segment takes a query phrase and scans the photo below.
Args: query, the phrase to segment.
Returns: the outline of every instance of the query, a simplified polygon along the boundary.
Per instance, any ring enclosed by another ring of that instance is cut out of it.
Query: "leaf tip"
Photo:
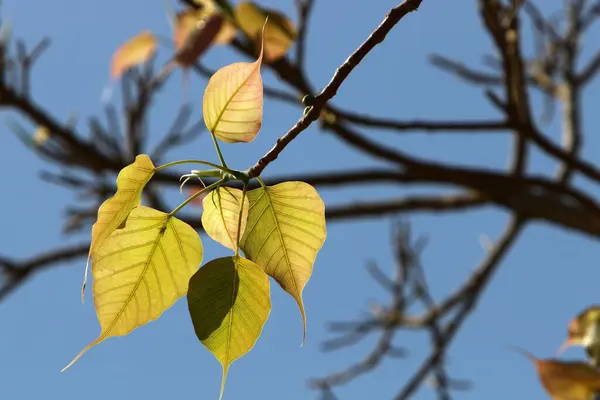
[[[298,301],[298,302],[300,309],[302,319],[303,329],[302,341],[301,342],[300,347],[304,347],[303,346],[306,340],[307,332],[307,320],[302,298],[300,297]]]
[[[222,379],[219,397],[219,400],[222,400],[224,392],[227,376],[229,365],[227,364],[223,364],[223,368]]]

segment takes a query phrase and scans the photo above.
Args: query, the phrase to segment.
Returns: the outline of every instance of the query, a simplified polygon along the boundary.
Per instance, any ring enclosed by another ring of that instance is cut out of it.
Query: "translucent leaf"
[[[202,224],[207,234],[214,240],[235,251],[237,250],[238,236],[238,225],[240,225],[239,239],[241,239],[247,222],[249,205],[249,201],[240,189],[221,187],[217,190],[211,191],[203,200],[203,205]],[[241,222],[240,219],[240,210],[242,210],[241,215]],[[242,198],[244,203],[242,208]]]
[[[203,113],[204,121],[209,131],[213,133],[217,138],[227,143],[250,142],[257,136],[262,124],[263,102],[263,88],[260,70],[262,59],[262,49],[258,59],[254,63],[241,62],[232,64],[218,70],[210,79],[206,88],[203,100]]]
[[[268,277],[258,265],[242,257],[236,256],[216,259],[201,267],[190,280],[187,298],[189,310],[196,334],[199,339],[223,366],[223,371],[220,398],[222,397],[228,370],[231,363],[251,350],[258,339],[271,311],[270,288]]]
[[[124,72],[132,67],[143,63],[153,56],[157,45],[157,40],[153,33],[149,30],[145,30],[140,33],[120,46],[114,54],[113,54],[111,66],[111,77],[115,79],[119,78]]]
[[[203,249],[197,232],[187,224],[165,213],[143,206],[139,206],[132,210],[123,228],[116,230],[105,241],[102,247],[95,249],[93,253],[94,267],[92,271],[94,300],[96,312],[102,329],[99,337],[83,349],[63,371],[68,368],[89,349],[109,337],[126,335],[136,328],[156,319],[178,299],[186,294],[190,277],[196,272],[202,261]]]
[[[274,186],[252,190],[248,194],[250,205],[247,225],[241,246],[246,256],[259,265],[280,284],[283,289],[295,298],[300,309],[303,323],[303,342],[306,334],[306,319],[302,296],[302,292],[311,275],[316,257],[326,238],[325,206],[317,191],[311,186],[303,182],[286,182]]]
[[[88,261],[94,250],[101,247],[105,239],[111,235],[127,218],[132,209],[140,205],[141,201],[142,192],[145,186],[150,180],[154,174],[155,168],[150,158],[145,153],[137,156],[134,162],[121,170],[117,177],[117,191],[115,195],[103,202],[98,211],[97,221],[92,227],[92,236]],[[82,292],[82,300],[87,278],[87,265]]]
[[[261,31],[266,18],[269,17],[263,38],[264,46],[264,56],[268,63],[278,60],[286,54],[293,44],[297,37],[297,30],[292,21],[283,14],[278,11],[262,7],[251,1],[244,1],[239,3],[236,9],[236,18],[241,28],[248,37],[256,42],[260,41]]]

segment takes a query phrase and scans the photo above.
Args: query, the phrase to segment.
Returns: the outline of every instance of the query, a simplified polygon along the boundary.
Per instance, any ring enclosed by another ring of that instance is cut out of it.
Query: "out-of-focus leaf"
[[[145,62],[152,57],[155,52],[157,44],[157,40],[154,34],[150,30],[145,30],[140,33],[121,45],[113,55],[111,66],[111,75],[112,79],[117,79],[127,70],[134,66],[141,64]]]
[[[50,137],[50,131],[47,127],[43,126],[40,126],[35,132],[32,139],[34,144],[38,146],[40,146],[44,144]]]
[[[176,14],[176,18],[173,37],[175,46],[177,49],[181,47],[188,37],[196,28],[199,21],[208,16],[218,13],[217,9],[213,6],[208,5],[204,8],[196,10],[192,9],[187,9]],[[228,20],[224,19],[216,35],[213,40],[213,45],[227,44],[231,42],[237,33],[236,29]],[[208,4],[212,4],[212,2],[207,2]]]
[[[267,17],[269,17],[263,38],[264,48],[264,57],[267,62],[272,62],[277,60],[286,55],[296,39],[298,34],[295,26],[291,20],[279,11],[266,8],[258,5],[251,1],[241,1],[236,8],[236,18],[241,28],[249,38],[259,43],[261,39],[261,30]]]
[[[525,355],[535,366],[541,383],[550,396],[555,400],[594,400],[596,393],[600,393],[600,371],[583,362],[573,361],[562,361],[554,359],[539,359],[532,354],[522,349],[516,349],[521,353]]]

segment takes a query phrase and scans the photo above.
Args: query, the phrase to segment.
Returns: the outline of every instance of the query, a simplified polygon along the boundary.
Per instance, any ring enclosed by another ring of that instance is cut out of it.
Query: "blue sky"
[[[65,374],[58,371],[99,334],[99,326],[90,300],[83,307],[78,296],[85,262],[80,260],[40,274],[0,305],[0,385],[3,398],[14,400],[57,397],[67,400],[195,398],[217,399],[221,367],[194,335],[184,298],[159,319],[125,337],[109,339],[87,353]],[[472,380],[475,388],[456,397],[463,399],[546,398],[528,361],[508,349],[507,345],[520,345],[543,357],[551,356],[564,337],[568,320],[587,305],[598,301],[600,248],[589,238],[539,223],[527,228],[451,349],[449,359],[451,377]],[[361,358],[371,347],[373,339],[340,353],[322,354],[318,344],[328,337],[325,322],[358,317],[372,300],[385,300],[385,295],[369,278],[363,266],[372,259],[389,272],[393,270],[389,219],[329,224],[327,240],[317,259],[314,274],[304,293],[308,320],[308,341],[300,348],[301,326],[297,307],[276,285],[272,285],[273,310],[261,338],[251,352],[231,367],[224,399],[306,399],[318,396],[306,387],[307,378],[333,372]],[[464,85],[426,64],[429,53],[438,52],[477,65],[492,49],[478,19],[476,1],[460,2],[425,0],[419,12],[408,16],[345,82],[333,104],[367,113],[404,119],[426,118],[437,119],[494,117],[495,112],[482,98],[481,89]],[[80,116],[79,130],[85,132],[85,117],[101,112],[100,94],[107,81],[110,55],[121,42],[147,27],[165,36],[170,33],[162,0],[107,0],[103,2],[4,0],[3,15],[12,21],[15,33],[31,45],[47,34],[54,41],[33,72],[33,96],[59,119],[66,120],[72,111]],[[22,257],[89,238],[88,232],[72,238],[60,235],[63,208],[78,201],[70,193],[36,178],[44,166],[5,128],[0,128],[0,166],[6,190],[0,212],[2,231],[1,254]],[[422,260],[437,299],[452,291],[475,267],[484,254],[478,239],[482,233],[494,238],[502,231],[507,215],[497,210],[490,209],[451,215],[417,215],[411,218],[415,232],[428,235],[429,243]],[[326,84],[335,70],[367,36],[396,1],[340,2],[317,0],[308,36],[307,63],[310,80],[316,89]],[[436,159],[504,168],[510,143],[504,135],[456,136],[397,135],[383,131],[365,131],[371,138],[412,153]],[[307,129],[265,172],[265,176],[323,170],[340,170],[375,164],[314,127]],[[428,349],[426,336],[402,333],[396,342],[411,352],[406,360],[388,360],[377,371],[335,391],[341,400],[389,399],[398,391]],[[262,132],[251,145],[226,145],[223,150],[231,165],[241,169],[256,161],[300,117],[300,109],[266,100]],[[152,143],[160,139],[174,117],[181,100],[181,75],[176,72],[153,106],[150,120]],[[592,134],[600,122],[600,114],[590,112],[600,93],[589,88],[585,93],[586,158],[593,161],[600,156],[599,139]],[[353,190],[320,190],[327,204],[340,204],[378,196],[391,197],[403,191],[378,188]],[[168,161],[185,158],[215,159],[209,136],[203,135],[199,140],[168,155]],[[217,48],[206,55],[206,64],[215,69],[242,58],[226,48]],[[193,101],[195,118],[199,118],[205,81],[192,77],[188,94]],[[538,153],[533,159],[533,171],[553,172],[556,166]],[[229,253],[204,237],[206,261]],[[293,0],[262,1],[294,16]],[[557,140],[560,127],[556,120],[545,129]],[[416,399],[436,398],[427,386],[418,392]],[[265,83],[284,87],[265,69]],[[562,1],[545,1],[544,9],[558,9]],[[580,357],[581,350],[568,351],[566,357]],[[172,193],[169,198],[175,204],[182,200]],[[166,59],[169,49],[161,49],[161,60]],[[540,99],[534,95],[534,102],[539,112]]]

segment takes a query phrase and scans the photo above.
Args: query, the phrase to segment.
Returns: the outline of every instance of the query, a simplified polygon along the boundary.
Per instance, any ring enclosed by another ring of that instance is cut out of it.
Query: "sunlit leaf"
[[[186,294],[190,277],[196,272],[202,261],[203,249],[197,232],[187,224],[165,213],[140,205],[132,210],[123,227],[113,232],[104,242],[102,247],[94,249],[92,256],[94,264],[92,271],[94,300],[96,312],[102,329],[99,337],[83,349],[63,371],[68,368],[89,349],[109,337],[126,335],[136,328],[156,319],[178,299]]]
[[[238,189],[226,187],[222,187],[217,190],[211,191],[203,200],[203,204],[202,225],[209,236],[216,241],[233,250],[236,251],[238,240],[238,225],[240,226],[239,239],[241,239],[247,222],[249,205],[249,201],[242,191]],[[241,222],[240,219],[240,209],[241,211]],[[242,208],[242,198],[244,203]]]
[[[262,27],[268,15],[269,18],[264,34],[264,56],[267,62],[276,61],[285,55],[293,44],[297,37],[297,30],[292,21],[279,11],[270,9],[260,6],[253,2],[249,1],[244,1],[239,3],[236,9],[236,18],[241,28],[246,34],[251,39],[258,43],[260,39]]]
[[[311,275],[316,257],[326,238],[325,206],[317,191],[311,186],[303,182],[287,182],[264,188],[263,187],[247,192],[250,204],[248,220],[241,247],[248,258],[259,265],[280,284],[283,289],[294,297],[300,309],[303,323],[303,341],[306,334],[306,319],[302,296],[302,292]]]
[[[594,400],[595,394],[600,392],[600,372],[588,364],[583,362],[569,361],[561,361],[554,359],[539,359],[532,354],[522,349],[516,349],[521,353],[525,355],[536,367],[540,381],[547,392],[555,400]]]
[[[262,50],[256,62],[251,63],[241,62],[232,64],[218,70],[210,79],[206,88],[203,100],[203,113],[204,121],[209,131],[213,133],[217,138],[227,143],[250,142],[257,136],[262,124],[263,102],[263,87],[260,69],[262,58]]]
[[[150,30],[145,30],[140,33],[120,46],[117,51],[113,54],[111,66],[111,77],[115,79],[121,76],[124,72],[132,67],[143,63],[153,56],[155,52],[157,44],[157,40],[154,34]]]
[[[251,350],[260,335],[271,309],[269,278],[257,264],[238,256],[215,259],[199,269],[190,280],[187,298],[189,310],[196,334],[199,339],[223,366],[223,372],[220,397],[222,397],[228,370],[231,363]]]
[[[98,211],[97,220],[92,227],[92,235],[88,262],[94,250],[100,248],[105,240],[125,221],[132,209],[140,205],[141,201],[142,192],[145,186],[151,179],[155,171],[155,167],[149,157],[145,153],[137,156],[134,162],[122,169],[118,175],[116,180],[117,188],[115,195],[103,202]],[[86,266],[86,274],[82,289],[82,300],[87,278],[87,264]]]

